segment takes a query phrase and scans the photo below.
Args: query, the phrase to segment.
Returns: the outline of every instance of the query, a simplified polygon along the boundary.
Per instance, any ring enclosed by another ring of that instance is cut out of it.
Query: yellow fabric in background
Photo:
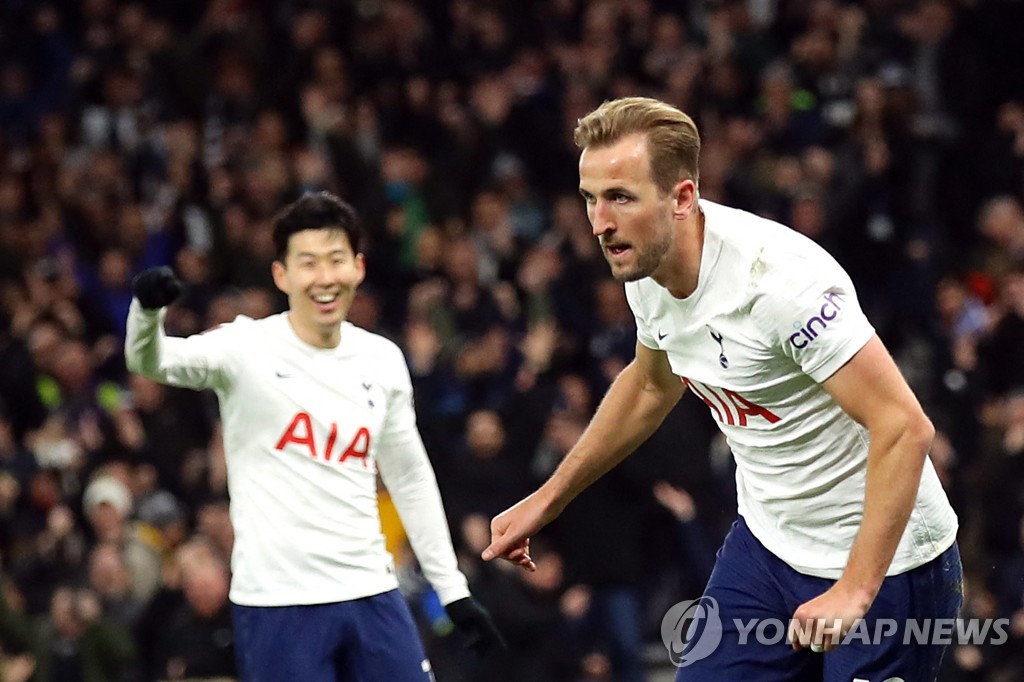
[[[386,540],[386,549],[394,557],[396,564],[401,564],[407,553],[404,549],[407,545],[407,535],[390,495],[384,488],[378,491],[378,505],[382,531]]]

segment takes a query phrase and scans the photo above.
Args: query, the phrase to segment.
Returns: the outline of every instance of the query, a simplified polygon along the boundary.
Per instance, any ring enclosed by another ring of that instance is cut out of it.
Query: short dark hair
[[[679,180],[687,178],[697,182],[699,178],[698,162],[701,143],[699,132],[692,118],[675,107],[659,100],[643,97],[627,97],[606,102],[579,121],[574,133],[574,141],[580,149],[613,145],[628,135],[638,133],[645,135],[650,159],[652,179],[663,194],[668,194]]]
[[[351,205],[329,192],[308,192],[281,210],[274,219],[273,238],[278,261],[283,262],[286,256],[290,237],[295,233],[310,229],[337,229],[345,232],[354,254],[360,253],[362,230],[357,212]]]

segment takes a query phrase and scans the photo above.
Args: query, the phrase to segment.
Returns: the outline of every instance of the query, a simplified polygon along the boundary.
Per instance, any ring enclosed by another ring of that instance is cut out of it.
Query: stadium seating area
[[[467,660],[393,529],[404,589],[423,627],[438,679],[455,682],[653,680],[660,658],[659,621],[672,603],[698,595],[735,508],[730,456],[703,404],[688,395],[651,442],[581,497],[535,543],[536,574],[481,563],[490,518],[546,477],[579,435],[608,383],[632,357],[636,334],[620,285],[611,280],[576,191],[575,121],[606,98],[634,94],[657,96],[691,113],[703,133],[700,195],[777,219],[824,245],[852,274],[864,308],[937,425],[933,460],[960,517],[968,616],[1011,618],[1011,640],[1002,646],[951,646],[942,681],[1024,680],[1024,52],[1018,48],[1024,5],[1010,0],[519,0],[8,0],[0,12],[0,678],[90,682],[230,678],[235,674],[226,594],[232,538],[215,399],[126,374],[121,351],[131,276],[148,266],[171,264],[189,287],[166,319],[170,332],[189,335],[240,315],[264,316],[284,306],[270,279],[272,216],[303,191],[331,189],[361,210],[368,233],[367,278],[349,318],[400,343],[413,374],[420,425],[439,479],[464,569],[513,646],[513,660]]]

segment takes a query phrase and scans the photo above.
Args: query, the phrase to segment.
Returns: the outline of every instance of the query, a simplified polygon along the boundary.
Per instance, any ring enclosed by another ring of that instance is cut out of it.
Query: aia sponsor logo
[[[317,443],[318,437],[314,434],[313,421],[308,413],[300,412],[294,416],[275,446],[275,450],[281,451],[290,446],[306,449],[311,458],[331,462],[343,463],[352,457],[360,461],[363,467],[367,467],[367,457],[370,449],[371,439],[369,429],[363,426],[357,429],[346,447],[342,448],[338,440],[338,425],[332,422],[327,436],[321,436],[323,444],[320,448]]]
[[[829,292],[823,298],[824,302],[821,306],[818,314],[811,317],[805,322],[795,322],[793,326],[796,331],[789,337],[789,343],[797,349],[805,348],[818,337],[820,333],[828,327],[830,322],[836,319],[842,309],[843,297],[839,292]]]
[[[730,426],[747,427],[749,422],[754,419],[762,419],[771,424],[780,421],[780,417],[767,408],[756,404],[736,392],[729,389],[712,387],[686,377],[679,377],[689,389],[708,406],[717,421]]]

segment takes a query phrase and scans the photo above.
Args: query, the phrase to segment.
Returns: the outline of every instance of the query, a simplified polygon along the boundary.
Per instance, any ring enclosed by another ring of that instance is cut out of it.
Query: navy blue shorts
[[[401,682],[431,682],[433,677],[409,609],[398,590],[350,601],[318,605],[275,607],[253,607],[232,605],[240,679],[246,682]]]
[[[962,568],[956,543],[931,562],[903,574],[887,578],[862,624],[835,651],[823,654],[806,650],[794,651],[787,641],[786,630],[790,617],[799,605],[825,592],[835,581],[800,574],[770,552],[751,533],[742,517],[732,527],[722,547],[702,600],[701,617],[690,623],[685,646],[678,661],[677,682],[926,682],[935,680],[946,645],[929,640],[906,626],[907,622],[923,623],[925,619],[955,619],[962,603]]]

